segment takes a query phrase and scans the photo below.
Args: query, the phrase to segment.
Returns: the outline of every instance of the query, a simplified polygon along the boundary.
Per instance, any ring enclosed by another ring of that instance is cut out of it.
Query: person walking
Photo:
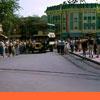
[[[87,46],[87,42],[84,38],[82,41],[82,43],[83,55],[84,56],[86,57]]]
[[[92,57],[93,59],[93,52],[94,44],[94,40],[91,35],[88,40],[89,50],[89,58]]]
[[[76,53],[78,50],[78,41],[79,40],[75,39],[75,49]]]
[[[80,38],[78,41],[78,47],[79,53],[82,49],[82,42]]]
[[[97,59],[99,57],[100,51],[100,37],[99,35],[96,41],[97,43]]]
[[[12,46],[12,56],[14,57],[16,54],[16,52],[14,44]]]
[[[12,41],[9,42],[8,50],[9,54],[8,57],[10,57],[12,53]]]
[[[64,53],[64,40],[62,38],[61,43],[61,47],[60,45],[61,49],[61,55],[65,54]]]
[[[72,39],[70,42],[71,51],[73,54],[75,47],[74,49],[75,45],[75,41]]]
[[[64,51],[65,54],[68,54],[68,44],[69,46],[68,42],[65,42]]]
[[[61,40],[59,40],[61,39],[57,40],[57,49],[58,53],[61,53]]]
[[[97,44],[98,43],[94,42],[94,52],[95,56],[97,53]]]

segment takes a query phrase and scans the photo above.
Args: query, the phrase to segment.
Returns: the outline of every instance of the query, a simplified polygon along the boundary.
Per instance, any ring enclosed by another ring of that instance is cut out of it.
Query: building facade
[[[97,7],[98,4],[93,3],[91,4],[61,4],[56,6],[48,7],[46,11],[46,13],[48,16],[48,23],[55,24],[56,30],[56,35],[62,37],[86,37],[90,35],[91,35],[95,36],[100,35],[100,16],[97,12],[97,9],[98,5]]]

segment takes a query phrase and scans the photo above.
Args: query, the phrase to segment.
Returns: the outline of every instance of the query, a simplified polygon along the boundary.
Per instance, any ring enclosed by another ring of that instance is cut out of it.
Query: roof
[[[0,37],[2,37],[6,39],[8,38],[8,37],[2,34],[0,34]]]
[[[63,4],[65,5],[62,4],[49,7],[47,7],[46,12],[51,11],[61,10],[68,9],[78,9],[83,8],[84,9],[91,8],[95,8],[96,10],[97,6],[98,5],[100,4],[94,3],[86,3],[84,4]]]

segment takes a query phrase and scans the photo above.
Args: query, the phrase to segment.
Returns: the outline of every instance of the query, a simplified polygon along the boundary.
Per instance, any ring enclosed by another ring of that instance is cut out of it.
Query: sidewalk
[[[95,54],[93,58],[89,58],[89,53],[87,51],[86,57],[83,56],[83,52],[82,51],[80,52],[75,52],[71,53],[82,58],[90,61],[100,65],[100,57],[98,58],[96,58],[97,54],[96,56]]]

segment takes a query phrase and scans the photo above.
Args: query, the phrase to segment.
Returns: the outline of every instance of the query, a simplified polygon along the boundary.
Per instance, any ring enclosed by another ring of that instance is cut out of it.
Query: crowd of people
[[[89,57],[92,58],[93,58],[94,54],[98,56],[95,56],[98,58],[100,54],[100,36],[99,36],[95,39],[91,36],[87,39],[73,39],[75,38],[71,39],[65,39],[67,40],[61,39],[55,40],[55,45],[57,48],[58,53],[61,53],[63,56],[63,54],[67,54],[70,52],[68,51],[73,52],[79,52],[83,51],[83,56],[87,57],[86,56],[88,51],[89,53]],[[9,57],[13,56],[13,57],[17,55],[25,53],[32,52],[33,47],[35,43],[35,40],[12,40],[6,39],[8,40],[0,40],[0,55],[4,57],[6,56]],[[46,46],[45,44],[44,46]]]
[[[100,36],[99,36],[95,39],[91,36],[87,39],[81,39],[83,38],[79,39],[69,39],[65,40],[61,39],[57,40],[57,47],[58,53],[64,54],[68,54],[69,51],[74,52],[79,52],[83,51],[83,56],[87,57],[86,56],[88,51],[89,53],[89,58],[93,58],[94,54],[98,56],[95,56],[98,58],[100,54]]]
[[[23,53],[27,53],[33,50],[32,49],[32,48],[35,41],[27,40],[12,40],[6,39],[8,40],[0,40],[0,52],[1,56],[5,57],[5,56],[9,57],[13,56],[13,57]]]

